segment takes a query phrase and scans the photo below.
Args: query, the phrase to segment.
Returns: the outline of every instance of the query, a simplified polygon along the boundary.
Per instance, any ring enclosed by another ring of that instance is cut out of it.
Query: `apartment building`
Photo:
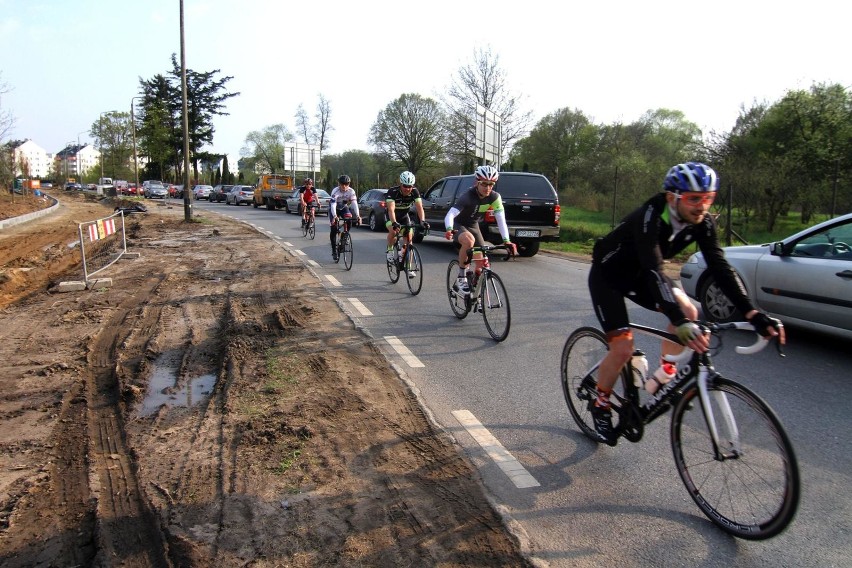
[[[53,162],[52,155],[31,140],[28,139],[18,143],[12,142],[15,174],[15,177],[21,177],[38,178],[42,179],[51,177],[53,169]]]
[[[79,182],[89,170],[99,163],[100,152],[93,146],[89,144],[81,145],[70,145],[57,152],[54,161],[54,170],[59,178],[65,179],[69,178],[76,178]]]

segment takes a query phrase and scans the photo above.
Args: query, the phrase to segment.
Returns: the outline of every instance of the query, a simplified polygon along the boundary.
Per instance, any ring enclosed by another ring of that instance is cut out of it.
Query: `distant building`
[[[54,170],[61,179],[74,178],[80,181],[87,172],[99,162],[100,152],[95,148],[87,143],[82,145],[70,145],[57,152],[54,159]]]
[[[11,142],[13,153],[15,177],[46,178],[50,177],[52,170],[52,156],[30,139],[23,141]]]

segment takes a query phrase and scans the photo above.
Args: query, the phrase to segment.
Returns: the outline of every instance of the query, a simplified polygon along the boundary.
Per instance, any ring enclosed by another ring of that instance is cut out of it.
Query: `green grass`
[[[612,228],[612,211],[596,212],[565,206],[561,208],[560,242],[542,243],[543,249],[590,256],[595,240],[608,234]],[[735,232],[741,236],[750,244],[758,244],[779,240],[808,227],[828,219],[828,215],[815,215],[809,224],[801,224],[801,215],[797,212],[792,212],[785,216],[779,216],[772,232],[766,231],[766,220],[753,218],[745,222],[737,219],[735,210],[733,226]],[[726,246],[724,231],[720,231],[720,239],[722,246]],[[734,236],[730,245],[745,244]],[[686,256],[693,251],[691,246],[685,254]]]

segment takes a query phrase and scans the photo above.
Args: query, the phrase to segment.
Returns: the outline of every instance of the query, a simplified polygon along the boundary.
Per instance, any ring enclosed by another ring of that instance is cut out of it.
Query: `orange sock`
[[[608,389],[604,390],[599,387],[597,389],[598,395],[595,401],[595,406],[602,408],[608,408],[611,406],[610,401],[610,396],[612,393],[612,389]]]

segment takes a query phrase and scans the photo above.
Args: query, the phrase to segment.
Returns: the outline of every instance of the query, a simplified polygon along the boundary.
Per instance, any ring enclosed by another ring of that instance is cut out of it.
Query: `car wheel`
[[[540,241],[521,241],[517,243],[518,255],[522,257],[531,257],[537,254],[539,250],[540,246]]]
[[[699,294],[699,300],[702,310],[705,319],[721,323],[733,321],[741,321],[744,317],[735,307],[715,281],[713,277],[709,276],[702,285]]]

